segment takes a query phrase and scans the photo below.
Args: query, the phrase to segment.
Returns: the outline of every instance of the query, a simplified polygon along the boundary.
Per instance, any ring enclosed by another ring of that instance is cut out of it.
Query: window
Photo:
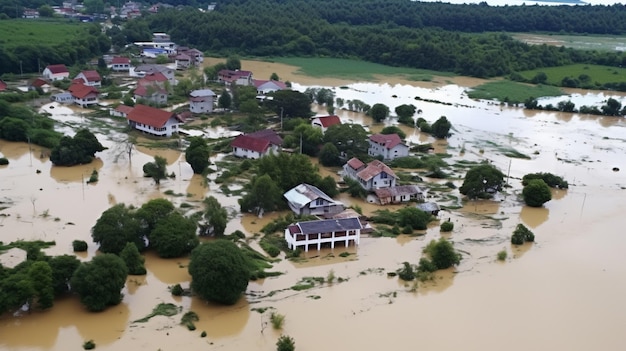
[[[318,206],[322,206],[324,203],[323,199],[319,198],[317,200],[316,198],[315,205]]]
[[[380,175],[380,178],[384,179],[388,178],[388,175],[384,172],[383,171]]]

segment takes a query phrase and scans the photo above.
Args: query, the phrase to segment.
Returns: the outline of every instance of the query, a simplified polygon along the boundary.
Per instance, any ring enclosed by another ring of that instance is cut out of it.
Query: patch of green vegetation
[[[447,72],[440,72],[428,70],[397,67],[388,66],[364,61],[356,60],[333,58],[314,58],[292,57],[275,57],[270,59],[271,61],[299,67],[297,73],[314,77],[328,77],[348,79],[362,79],[372,81],[376,80],[376,75],[395,76],[402,76],[411,80],[420,81],[431,80],[433,76],[454,76],[454,74]]]
[[[319,295],[310,295],[306,297],[312,299],[314,300],[317,300],[321,298]]]
[[[94,341],[92,340],[88,340],[83,343],[83,349],[87,350],[91,350],[96,348],[96,345]]]
[[[56,245],[56,241],[43,241],[39,240],[33,241],[27,241],[17,240],[19,241],[12,242],[6,245],[0,242],[0,252],[5,252],[3,251],[9,250],[13,248],[18,248],[23,250],[27,252],[30,250],[39,250],[47,248]]]
[[[150,319],[155,316],[171,316],[175,315],[180,312],[181,308],[173,304],[169,303],[159,303],[153,310],[150,314],[143,318],[133,321],[133,323],[142,323],[146,322]]]
[[[510,148],[500,148],[500,150],[505,156],[513,158],[526,159],[531,159],[531,157],[520,152],[514,149]]]
[[[291,287],[292,290],[299,291],[305,290],[313,288],[316,284],[323,284],[325,280],[323,277],[303,277],[297,284]]]
[[[66,20],[37,20],[37,21],[17,19],[8,19],[0,21],[0,32],[3,33],[2,40],[2,44],[6,49],[11,51],[17,46],[27,44],[35,46],[44,47],[53,46],[66,43],[72,39],[80,38],[82,34],[86,32],[90,26],[80,22],[69,22]]]
[[[194,322],[195,322],[199,321],[199,317],[196,313],[192,311],[188,311],[182,316],[181,320],[181,324],[187,326],[188,330],[192,331],[196,329]]]
[[[579,78],[582,75],[586,75],[593,84],[598,85],[609,83],[621,82],[626,74],[626,68],[586,64],[575,64],[571,65],[537,69],[528,71],[518,72],[523,77],[529,80],[536,76],[538,73],[542,72],[546,74],[547,78],[546,84],[557,85],[561,85],[562,80],[567,77]],[[541,95],[536,95],[533,97],[538,97]]]
[[[547,96],[559,96],[564,94],[558,87],[543,85],[533,85],[503,80],[499,81],[489,82],[478,86],[468,91],[468,96],[473,99],[496,100],[504,102],[517,103],[521,103],[530,98],[535,98]]]

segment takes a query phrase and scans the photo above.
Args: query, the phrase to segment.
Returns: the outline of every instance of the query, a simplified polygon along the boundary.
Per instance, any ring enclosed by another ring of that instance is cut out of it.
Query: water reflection
[[[72,167],[60,166],[54,166],[54,165],[50,167],[50,176],[57,181],[62,183],[71,182],[87,182],[89,179],[93,171],[95,170],[99,172],[103,167],[104,164],[101,158],[95,158],[91,163],[87,164],[71,166]]]
[[[236,335],[244,329],[250,317],[250,306],[246,298],[242,297],[234,306],[222,306],[207,302],[197,297],[191,298],[191,305],[189,309],[197,313],[199,317],[199,321],[195,323],[198,330],[202,330],[207,332],[207,336],[211,338],[218,338]]]
[[[523,206],[519,216],[520,220],[528,226],[532,228],[536,228],[547,221],[549,217],[549,210],[544,207],[537,207]]]
[[[164,284],[171,285],[192,280],[187,270],[187,267],[189,263],[189,257],[166,259],[158,257],[153,251],[148,251],[144,253],[145,261],[145,266],[149,273]]]

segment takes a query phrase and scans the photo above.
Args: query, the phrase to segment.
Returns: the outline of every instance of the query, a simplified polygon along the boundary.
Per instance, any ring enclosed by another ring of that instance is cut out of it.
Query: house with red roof
[[[78,79],[82,80],[84,84],[89,86],[100,87],[102,79],[98,72],[94,70],[83,70],[73,79],[78,80]]]
[[[268,129],[252,133],[239,135],[232,141],[231,146],[233,149],[233,155],[239,157],[257,159],[271,153],[275,154],[280,151],[280,148],[282,144],[282,139],[275,131]]]
[[[116,72],[129,71],[131,66],[131,62],[129,58],[125,57],[115,57],[112,59],[111,66],[111,70],[112,70]]]
[[[167,90],[159,85],[154,83],[140,83],[134,91],[134,96],[137,101],[143,101],[147,103],[151,103],[157,105],[167,105],[168,94]]]
[[[409,155],[409,147],[403,143],[399,135],[394,133],[395,134],[374,134],[369,137],[369,143],[368,154],[373,157],[381,156],[385,160],[392,160],[399,157],[405,157]]]
[[[132,111],[133,107],[125,105],[124,106],[123,104],[109,110],[110,115],[113,116],[127,118],[128,114]]]
[[[98,104],[98,100],[99,92],[96,87],[90,86],[80,83],[74,83],[68,89],[72,96],[75,104],[76,104],[84,108],[89,106]]]
[[[179,126],[182,121],[176,113],[170,112],[144,105],[138,104],[127,114],[127,119],[130,127],[155,136],[166,136],[168,137],[177,132],[178,134]]]
[[[45,93],[47,93],[50,91],[51,85],[49,82],[41,78],[36,78],[29,84],[28,89],[31,90],[38,90],[38,88]]]
[[[369,191],[373,191],[377,189],[384,188],[395,187],[398,178],[392,170],[385,164],[382,161],[374,160],[367,164],[364,163],[356,158],[352,158],[344,165],[343,170],[344,176],[356,180],[365,189]]]
[[[64,64],[57,64],[55,65],[49,65],[43,70],[42,75],[45,79],[49,81],[53,81],[62,80],[69,77],[69,71]]]
[[[252,72],[248,71],[236,70],[231,70],[223,69],[218,72],[218,82],[224,83],[226,85],[239,85],[248,86],[252,85]]]
[[[8,87],[6,83],[0,79],[0,92],[5,91],[7,88]]]
[[[265,95],[276,91],[288,89],[288,88],[284,82],[273,80],[261,80],[253,79],[253,84],[257,90],[257,94]]]
[[[321,132],[324,133],[331,125],[341,124],[341,122],[340,118],[336,115],[328,115],[326,116],[315,116],[311,118],[311,126],[319,128],[323,131]]]

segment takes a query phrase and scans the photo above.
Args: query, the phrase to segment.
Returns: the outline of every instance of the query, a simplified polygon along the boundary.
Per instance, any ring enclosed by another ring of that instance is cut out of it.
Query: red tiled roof
[[[7,84],[1,80],[0,81],[0,91],[2,91],[6,90],[7,86]]]
[[[167,94],[167,91],[163,88],[156,84],[141,84],[135,89],[134,94],[140,96],[145,97],[154,95],[155,93],[166,94]],[[151,89],[150,95],[149,93],[149,89]]]
[[[383,146],[388,149],[391,149],[398,145],[402,143],[401,139],[398,135],[394,133],[395,134],[374,134],[370,136],[370,140],[378,144]]]
[[[98,94],[99,94],[99,90],[94,87],[85,85],[81,83],[77,83],[71,85],[68,90],[72,95],[73,97],[77,98],[82,99],[93,93]]]
[[[133,107],[125,105],[119,105],[115,110],[125,114],[129,114],[133,109]]]
[[[262,130],[247,134],[248,136],[260,139],[268,140],[271,144],[278,145],[278,146],[282,145],[283,140],[282,139],[274,130],[269,129],[266,129]]]
[[[242,71],[240,70],[236,71],[223,69],[225,70],[219,70],[218,75],[221,79],[231,82],[241,77],[250,77],[253,73],[249,71]]]
[[[347,163],[349,167],[350,167],[355,170],[357,170],[366,165],[363,162],[357,158],[351,158]]]
[[[40,78],[36,78],[31,84],[31,86],[36,87],[41,87],[45,85],[49,85],[49,83],[45,80]],[[5,85],[6,87],[6,84]]]
[[[82,71],[81,73],[85,78],[87,81],[92,82],[96,82],[101,81],[101,78],[98,72],[94,70],[84,70],[86,71]]]
[[[63,73],[69,73],[68,69],[67,68],[64,64],[58,64],[54,65],[49,65],[46,67],[50,72],[54,74]]]
[[[130,59],[126,57],[114,57],[112,60],[112,64],[128,64],[130,63]]]
[[[256,88],[258,88],[267,83],[271,83],[270,82],[274,84],[279,88],[285,90],[283,89],[287,89],[287,87],[285,83],[280,81],[272,80],[263,80],[253,79],[253,83]]]
[[[320,122],[324,128],[327,128],[333,125],[340,124],[341,124],[341,121],[337,115],[331,115],[327,116],[317,116],[312,118],[318,118]]]
[[[377,175],[383,172],[395,178],[398,178],[395,174],[387,165],[382,162],[378,160],[373,160],[367,164],[367,167],[357,173],[357,176],[365,181],[368,181]]]
[[[168,80],[166,76],[159,72],[155,72],[157,73],[152,73],[147,75],[139,81],[139,84],[141,84],[141,81],[148,82],[164,82]]]
[[[127,116],[128,120],[157,128],[160,128],[164,126],[170,118],[177,118],[175,113],[166,111],[148,106],[145,105],[137,104]]]
[[[248,135],[240,135],[235,138],[231,144],[232,147],[236,147],[257,152],[262,153],[266,151],[269,148],[270,144],[269,140],[252,137]]]

